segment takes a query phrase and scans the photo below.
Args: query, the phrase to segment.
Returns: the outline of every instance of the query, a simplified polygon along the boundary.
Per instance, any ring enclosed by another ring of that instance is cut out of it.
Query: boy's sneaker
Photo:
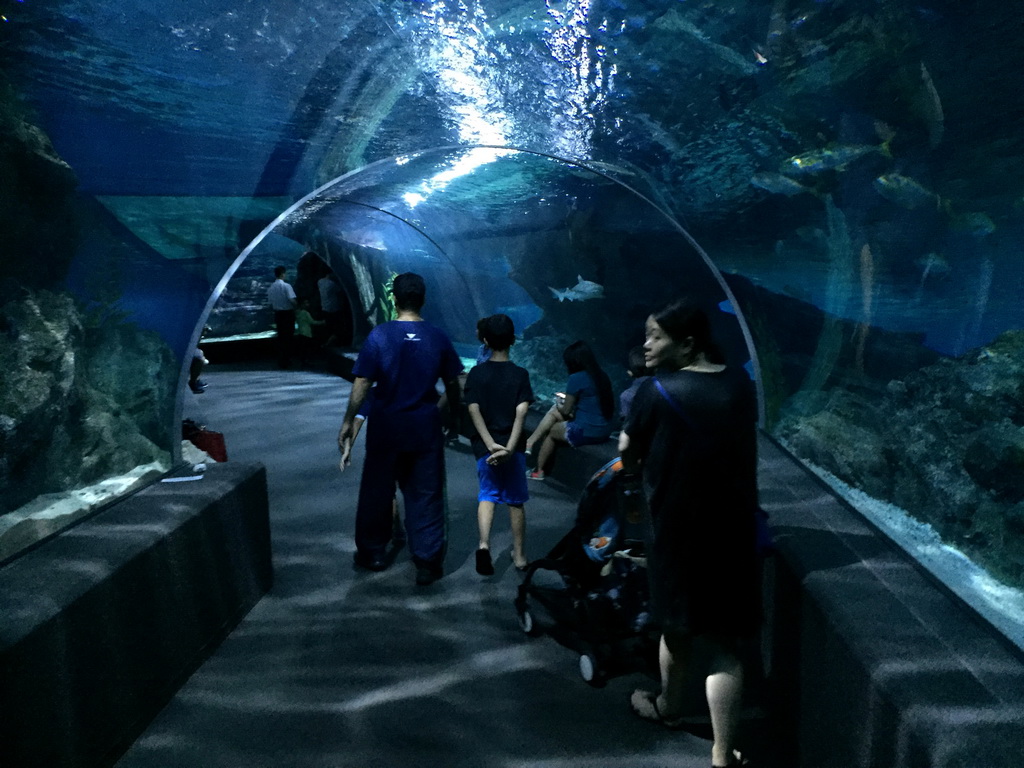
[[[489,550],[490,549],[479,548],[476,552],[476,570],[479,575],[489,576],[495,573]]]
[[[545,473],[542,471],[536,470],[526,472],[527,479],[543,481],[545,480]]]

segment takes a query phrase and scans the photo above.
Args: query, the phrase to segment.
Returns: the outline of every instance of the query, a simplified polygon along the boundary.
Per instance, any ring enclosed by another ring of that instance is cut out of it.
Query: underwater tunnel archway
[[[241,253],[214,290],[204,320],[236,270],[248,257],[274,261],[273,234],[320,254],[340,278],[353,305],[353,325],[356,342],[387,316],[386,285],[393,274],[414,270],[426,278],[428,293],[424,316],[445,330],[465,357],[474,356],[476,319],[500,311],[512,316],[522,340],[516,350],[538,378],[538,393],[561,383],[560,349],[577,338],[589,342],[615,381],[630,347],[643,341],[643,320],[660,305],[685,295],[695,300],[710,314],[716,339],[729,363],[745,367],[758,384],[759,402],[763,403],[756,352],[747,326],[726,282],[706,252],[673,217],[630,184],[634,172],[605,163],[599,168],[540,152],[508,147],[478,145],[437,147],[382,160],[340,176],[304,196],[269,224]]]

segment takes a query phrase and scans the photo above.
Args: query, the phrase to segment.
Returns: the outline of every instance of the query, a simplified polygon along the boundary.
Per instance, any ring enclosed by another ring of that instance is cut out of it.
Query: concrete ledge
[[[0,750],[5,768],[111,765],[180,686],[272,584],[266,472],[261,465],[232,463],[211,466],[201,481],[157,483],[117,503],[0,569]]]
[[[213,364],[235,363],[243,361],[274,359],[277,353],[276,338],[274,334],[266,335],[260,334],[246,337],[239,337],[227,339],[205,339],[201,342],[200,346],[208,360]]]
[[[573,448],[565,446],[558,448],[546,476],[564,485],[572,492],[580,494],[594,473],[610,460],[618,455],[617,440],[613,438],[603,443]]]
[[[1018,651],[972,610],[925,573],[911,557],[876,530],[770,439],[761,437],[761,502],[769,512],[780,552],[768,563],[767,652],[771,710],[778,721],[780,738],[797,744],[798,764],[807,768],[952,768],[956,766],[998,767],[1017,765],[1024,750],[1024,663]]]
[[[571,494],[580,494],[594,473],[610,460],[618,455],[617,444],[617,432],[614,437],[603,443],[573,448],[566,446],[559,447],[555,452],[547,474],[547,481],[555,481]],[[526,435],[534,430],[547,410],[538,411],[531,410],[526,417]],[[462,432],[468,438],[475,433],[467,408],[463,405]],[[528,459],[528,466],[533,467],[532,463]]]

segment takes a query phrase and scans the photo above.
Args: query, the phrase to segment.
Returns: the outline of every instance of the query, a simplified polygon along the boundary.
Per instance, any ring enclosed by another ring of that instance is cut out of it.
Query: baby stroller
[[[515,606],[521,627],[528,636],[550,635],[562,644],[579,652],[579,671],[584,680],[595,687],[603,685],[613,671],[631,669],[630,663],[639,660],[649,664],[656,656],[658,634],[650,623],[647,607],[649,593],[645,560],[643,523],[630,521],[624,492],[640,492],[625,486],[621,459],[616,458],[601,467],[590,479],[579,502],[575,524],[546,556],[529,564],[515,599]],[[542,625],[541,616],[551,618]]]

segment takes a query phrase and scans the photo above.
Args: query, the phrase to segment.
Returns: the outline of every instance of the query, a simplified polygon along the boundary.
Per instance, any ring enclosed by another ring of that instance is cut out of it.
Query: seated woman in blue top
[[[526,454],[531,454],[535,445],[541,443],[535,470],[527,474],[532,479],[545,480],[545,469],[556,448],[564,444],[574,447],[604,442],[610,438],[614,413],[614,397],[609,377],[600,367],[592,350],[585,341],[575,341],[562,352],[569,376],[565,392],[557,394],[555,402],[526,442]]]

